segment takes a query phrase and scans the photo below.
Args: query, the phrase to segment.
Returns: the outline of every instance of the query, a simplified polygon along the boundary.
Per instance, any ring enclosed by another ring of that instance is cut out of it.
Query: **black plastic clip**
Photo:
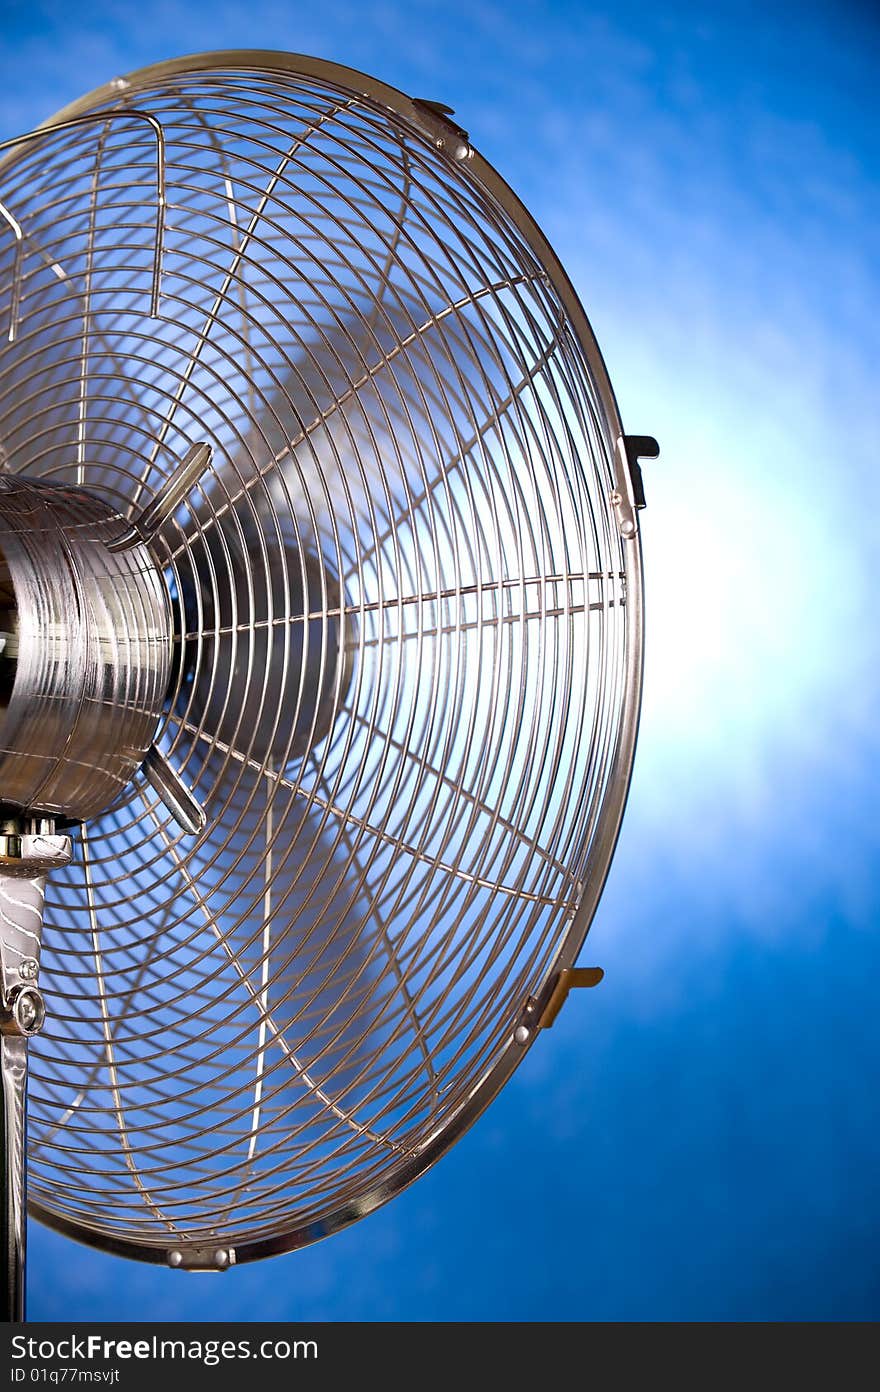
[[[646,506],[643,478],[639,460],[643,458],[656,459],[660,452],[659,445],[656,439],[650,436],[632,435],[624,435],[622,438],[632,486],[633,506],[639,511]]]

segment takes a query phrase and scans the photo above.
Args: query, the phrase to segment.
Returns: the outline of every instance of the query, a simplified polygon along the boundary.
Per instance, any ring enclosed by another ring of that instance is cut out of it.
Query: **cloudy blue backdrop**
[[[880,1313],[880,1116],[878,729],[878,336],[880,160],[876,92],[880,22],[873,4],[743,0],[449,5],[445,0],[323,0],[318,4],[223,0],[131,4],[126,0],[0,0],[0,138],[16,134],[110,76],[177,53],[247,45],[313,52],[372,72],[409,92],[451,103],[481,150],[513,183],[554,241],[591,315],[631,431],[656,433],[664,454],[648,471],[644,526],[649,612],[647,694],[636,776],[623,838],[585,959],[607,968],[602,989],[574,999],[488,1114],[443,1163],[399,1200],[349,1231],[305,1252],[207,1281],[121,1263],[32,1228],[29,1308],[34,1319],[651,1319],[876,1318]]]

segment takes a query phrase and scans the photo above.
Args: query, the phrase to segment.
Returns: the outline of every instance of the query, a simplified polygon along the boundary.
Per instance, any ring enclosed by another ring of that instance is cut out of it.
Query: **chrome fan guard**
[[[11,473],[84,490],[132,521],[157,496],[198,441],[210,445],[211,461],[150,542],[174,612],[171,676],[156,735],[158,754],[204,816],[187,820],[142,769],[104,812],[73,829],[74,860],[48,879],[41,974],[48,1024],[30,1044],[30,1211],[57,1229],[116,1253],[177,1266],[226,1265],[297,1248],[366,1214],[425,1171],[484,1109],[530,1047],[584,940],[608,872],[630,779],[642,681],[642,593],[638,476],[599,351],[575,292],[535,222],[444,111],[335,64],[277,53],[224,53],[160,64],[91,93],[4,156],[0,192],[10,234],[0,244],[0,444]]]

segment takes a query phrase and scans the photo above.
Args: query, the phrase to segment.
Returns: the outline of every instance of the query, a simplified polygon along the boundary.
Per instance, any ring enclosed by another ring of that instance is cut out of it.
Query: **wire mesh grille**
[[[134,79],[99,119],[19,148],[1,176],[0,197],[22,232],[0,242],[0,392],[2,466],[21,474],[81,484],[131,515],[157,491],[191,443],[210,441],[214,468],[154,543],[177,611],[175,672],[157,742],[208,814],[203,835],[185,835],[140,775],[107,813],[79,830],[75,864],[49,881],[42,974],[50,1022],[31,1050],[30,1179],[32,1200],[95,1242],[137,1242],[145,1251],[218,1238],[242,1248],[295,1232],[314,1236],[332,1213],[364,1211],[446,1133],[509,1041],[526,999],[546,982],[583,896],[620,738],[627,629],[624,553],[609,507],[613,448],[588,360],[561,294],[517,224],[466,164],[452,162],[417,124],[324,74],[222,67]],[[157,247],[157,142],[154,127],[118,111],[148,113],[164,134],[164,233]],[[150,304],[160,250],[158,314]]]

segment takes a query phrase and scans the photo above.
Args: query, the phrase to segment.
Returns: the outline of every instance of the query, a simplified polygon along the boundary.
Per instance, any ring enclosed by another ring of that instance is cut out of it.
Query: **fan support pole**
[[[71,838],[55,834],[53,821],[44,818],[22,819],[0,820],[0,1061],[2,1065],[2,1231],[5,1322],[22,1322],[25,1317],[26,1194],[26,1105],[28,1040],[41,1029],[45,1019],[45,1005],[38,985],[46,876],[51,869],[69,863],[72,852]]]

